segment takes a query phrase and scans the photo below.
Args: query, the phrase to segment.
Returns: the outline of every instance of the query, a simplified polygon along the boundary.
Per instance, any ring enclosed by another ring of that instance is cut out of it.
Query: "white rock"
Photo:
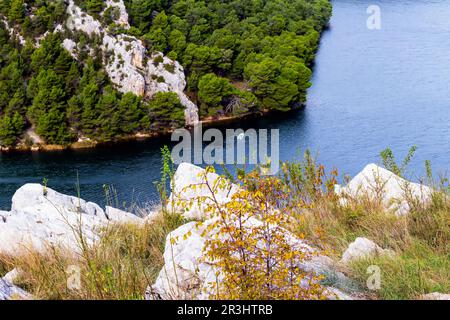
[[[11,212],[3,213],[0,222],[0,253],[11,254],[19,254],[24,251],[31,249],[42,251],[53,245],[61,246],[73,251],[78,251],[80,247],[80,231],[88,246],[98,239],[99,232],[111,222],[130,222],[135,223],[138,218],[115,210],[109,209],[112,217],[108,218],[104,211],[97,204],[74,197],[65,195],[37,184],[26,184],[17,190],[12,199]]]
[[[108,219],[115,222],[122,223],[128,223],[139,224],[143,223],[143,219],[134,214],[115,208],[106,205],[105,209],[105,213]]]
[[[27,42],[26,41],[22,35],[13,28],[9,26],[8,20],[7,20],[4,16],[2,20],[4,24],[6,29],[12,38],[13,37],[17,37],[18,40],[21,45],[23,45]]]
[[[105,10],[109,7],[113,7],[118,9],[119,16],[116,22],[116,23],[127,29],[131,28],[128,21],[129,17],[124,3],[123,0],[106,0],[105,2],[106,6]],[[104,14],[104,12],[101,13]]]
[[[426,186],[408,181],[400,177],[389,171],[374,164],[369,164],[344,187],[337,185],[334,192],[342,196],[342,204],[346,203],[348,197],[353,198],[367,196],[372,200],[379,200],[385,208],[395,211],[397,215],[403,215],[410,211],[408,201],[417,201],[420,203],[425,204],[430,201],[432,193],[432,189]]]
[[[0,300],[28,300],[33,299],[31,295],[20,288],[12,284],[11,283],[0,278]]]
[[[202,226],[198,227],[196,222],[191,222],[180,227],[168,235],[165,246],[164,259],[165,264],[160,272],[154,285],[147,288],[146,295],[147,299],[198,299],[200,300],[207,299],[215,293],[210,284],[220,280],[221,276],[216,277],[218,270],[203,256],[203,251],[206,239],[215,236],[215,230],[211,231],[202,237],[202,234],[207,226],[214,223],[215,219],[211,219],[204,222]],[[305,272],[313,272],[317,274],[329,275],[328,271],[330,267],[327,258],[322,256],[314,256],[314,262],[311,258],[315,250],[304,242],[285,230],[284,234],[291,244],[294,249],[303,251],[308,258],[299,265]],[[350,299],[352,298],[338,289],[333,287],[325,287],[324,289],[329,292],[329,298]],[[263,223],[251,217],[246,223],[246,227],[250,228],[258,226]],[[184,237],[190,232],[190,236]]]
[[[200,219],[207,218],[205,211],[207,205],[212,203],[212,193],[210,187],[214,192],[214,196],[219,204],[224,204],[230,201],[232,196],[239,190],[239,187],[230,183],[215,173],[208,173],[205,177],[205,169],[199,167],[188,163],[181,163],[178,167],[174,175],[172,185],[173,190],[168,202],[168,211],[172,210],[183,213],[184,217],[190,219]],[[205,197],[204,201],[194,201],[192,206],[186,205],[192,200],[198,199],[200,197]],[[219,188],[219,183],[224,183],[226,188]]]
[[[15,284],[19,277],[21,273],[21,272],[19,269],[15,268],[14,269],[10,271],[6,274],[4,275],[2,279],[12,284]]]
[[[435,292],[431,293],[425,294],[419,297],[420,300],[450,300],[450,294],[445,294],[438,292]]]
[[[77,47],[77,44],[71,39],[66,39],[68,38],[64,39],[62,44],[63,48],[64,48],[70,53],[72,57],[76,59],[77,57],[76,51]]]
[[[202,255],[206,239],[215,236],[216,232],[214,228],[203,235],[205,228],[215,222],[217,218],[206,217],[204,211],[207,204],[211,202],[211,189],[215,190],[214,195],[219,204],[226,204],[240,188],[214,173],[209,173],[205,175],[206,171],[199,167],[186,163],[181,163],[177,169],[172,182],[172,193],[169,199],[168,210],[184,213],[185,218],[208,219],[198,228],[196,221],[184,225],[169,234],[166,240],[164,256],[165,265],[160,272],[155,284],[147,289],[146,295],[147,299],[206,299],[213,293],[208,283],[217,281],[215,267]],[[344,287],[349,288],[348,284],[350,280],[336,270],[331,259],[325,256],[317,255],[317,251],[303,240],[299,239],[286,230],[275,225],[271,227],[280,229],[286,240],[292,247],[305,253],[308,258],[298,264],[305,272],[322,274],[333,279],[334,283],[338,288],[329,289],[330,297],[336,297],[335,291]],[[244,226],[250,228],[261,226],[262,222],[252,217],[247,220]],[[226,188],[215,188],[219,184]],[[338,298],[342,298],[346,295],[342,293]],[[200,197],[201,201],[193,201]],[[184,237],[190,232],[190,236]]]
[[[341,262],[346,264],[352,261],[372,256],[377,255],[382,255],[384,254],[393,255],[393,251],[384,249],[380,247],[375,243],[367,238],[359,237],[355,239],[355,241],[351,243],[345,251],[342,256]]]
[[[101,36],[102,42],[101,48],[104,57],[105,69],[112,83],[116,85],[118,90],[122,92],[131,92],[139,96],[144,96],[150,99],[156,92],[175,92],[178,96],[183,106],[185,106],[185,117],[187,125],[193,125],[197,123],[199,119],[197,106],[183,93],[186,86],[186,82],[183,67],[177,62],[172,60],[160,53],[156,53],[151,57],[149,57],[147,51],[141,41],[133,36],[120,34],[118,35],[111,35],[102,27],[101,23],[75,5],[74,1],[70,0],[67,10],[69,17],[67,23],[68,29],[81,31],[91,35],[93,34]],[[122,1],[116,2],[110,0],[110,5],[114,5],[126,11]],[[173,74],[165,69],[164,65],[169,64],[174,66]],[[162,57],[164,61],[156,66],[154,60],[158,57]],[[119,20],[123,20],[127,19],[124,13]],[[161,83],[158,78],[165,79]]]

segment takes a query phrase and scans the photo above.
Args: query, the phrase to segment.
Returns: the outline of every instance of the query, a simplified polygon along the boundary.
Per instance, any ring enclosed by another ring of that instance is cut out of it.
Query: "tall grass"
[[[164,263],[163,258],[165,240],[168,233],[186,222],[178,215],[162,213],[150,222],[142,225],[124,224],[110,225],[102,231],[100,240],[92,246],[83,247],[80,253],[76,254],[57,247],[50,247],[43,253],[31,251],[19,256],[0,256],[0,265],[3,270],[20,269],[20,276],[16,283],[39,299],[142,299],[147,286],[153,283]],[[69,270],[74,267],[79,270],[81,285],[78,289],[72,289],[68,282],[70,275]]]
[[[283,162],[278,178],[283,185],[277,191],[283,190],[284,194],[266,195],[275,199],[274,204],[279,204],[281,211],[291,213],[283,226],[318,247],[338,262],[342,253],[356,237],[367,237],[384,248],[393,250],[395,255],[369,258],[354,262],[343,271],[356,280],[365,288],[366,272],[368,265],[378,265],[382,272],[381,290],[366,293],[368,297],[383,299],[412,299],[433,291],[450,292],[449,276],[450,202],[450,192],[448,180],[441,178],[437,183],[433,182],[431,168],[427,164],[427,182],[435,188],[431,203],[425,206],[411,205],[412,210],[408,215],[398,216],[384,209],[380,203],[363,196],[357,199],[351,199],[344,205],[340,202],[333,189],[338,177],[337,169],[327,173],[308,151],[301,162]],[[163,265],[164,244],[168,233],[186,222],[179,213],[161,210],[160,214],[150,222],[140,225],[110,225],[102,231],[100,241],[91,246],[83,245],[80,253],[68,252],[56,247],[49,247],[45,254],[31,251],[24,255],[12,257],[0,256],[0,276],[13,268],[19,268],[21,272],[18,284],[39,299],[142,299],[146,287],[154,282]],[[173,175],[173,166],[165,149],[161,182],[157,185],[163,205],[167,200],[167,186]],[[401,175],[414,152],[413,148],[401,165],[396,165],[392,153],[387,151],[383,153],[385,163]],[[81,285],[77,291],[68,287],[69,276],[67,271],[72,266],[79,268]],[[259,181],[252,181],[257,175],[240,173],[249,189],[257,188]]]
[[[412,299],[433,291],[450,292],[449,282],[450,276],[449,254],[450,232],[450,196],[448,180],[441,178],[437,181],[432,177],[429,162],[427,162],[427,181],[435,190],[428,205],[417,205],[414,199],[409,199],[411,211],[408,215],[398,216],[382,207],[380,203],[362,195],[356,199],[351,199],[343,206],[330,189],[330,185],[334,184],[338,174],[335,170],[327,175],[320,164],[315,161],[310,154],[306,153],[304,161],[297,163],[285,163],[282,167],[282,176],[292,195],[292,199],[302,199],[308,206],[289,219],[288,228],[297,234],[320,246],[336,260],[340,259],[342,253],[356,237],[366,237],[383,247],[397,252],[394,256],[382,256],[363,260],[351,265],[347,273],[361,282],[362,287],[366,287],[367,267],[374,264],[380,267],[383,275],[382,288],[378,291],[367,293],[376,298],[389,299]],[[382,152],[383,162],[401,176],[416,149],[412,148],[401,165],[397,165],[391,152],[387,151]]]

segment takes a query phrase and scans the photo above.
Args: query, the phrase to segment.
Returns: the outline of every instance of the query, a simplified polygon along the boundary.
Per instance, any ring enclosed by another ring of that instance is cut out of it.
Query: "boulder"
[[[378,201],[387,209],[395,211],[397,215],[401,215],[409,213],[410,209],[409,203],[416,201],[422,204],[429,203],[433,191],[431,188],[421,184],[411,182],[404,179],[385,169],[380,167],[375,164],[369,164],[344,187],[337,185],[335,187],[335,192],[342,197],[340,203],[345,204],[348,198],[354,198],[368,196],[371,200]]]
[[[20,277],[21,271],[20,269],[14,268],[14,269],[10,271],[6,274],[4,275],[2,279],[12,284],[15,284],[19,277]]]
[[[130,27],[128,20],[129,18],[127,10],[123,0],[106,0],[105,3],[106,7],[102,14],[103,15],[106,10],[110,7],[111,7],[117,10],[118,14],[117,20],[115,22],[119,25],[126,29],[129,29]]]
[[[419,297],[420,300],[450,300],[450,294],[445,294],[438,292],[435,292],[431,293],[425,294]]]
[[[355,241],[350,244],[343,254],[341,261],[343,264],[347,264],[352,261],[376,255],[385,255],[383,254],[393,255],[394,253],[393,251],[384,249],[380,247],[372,241],[366,238],[358,237]]]
[[[115,208],[109,206],[105,206],[105,214],[108,220],[121,223],[127,223],[140,224],[144,221],[143,220],[142,218],[134,214]]]
[[[96,241],[101,230],[111,222],[118,223],[128,222],[135,223],[143,220],[129,213],[110,208],[108,209],[109,216],[97,204],[75,197],[62,194],[38,184],[26,184],[17,190],[12,199],[11,211],[2,213],[0,221],[0,253],[9,254],[17,254],[24,250],[33,249],[43,251],[50,245],[58,245],[77,252],[80,248],[80,236],[81,234],[88,245]]]
[[[28,300],[33,299],[31,295],[20,288],[1,278],[0,279],[0,300]]]
[[[203,253],[204,245],[207,238],[215,236],[215,228],[207,229],[216,221],[216,217],[207,217],[205,213],[206,206],[212,202],[212,190],[214,190],[214,197],[219,204],[225,204],[230,201],[233,195],[241,188],[215,173],[207,173],[204,169],[188,163],[182,163],[178,167],[172,181],[172,192],[168,202],[168,210],[183,213],[185,218],[206,220],[199,227],[196,222],[191,222],[182,226],[169,234],[166,240],[164,258],[165,264],[153,286],[149,286],[145,297],[152,299],[207,299],[212,293],[207,284],[216,280],[216,271],[214,265],[204,259]],[[282,233],[288,243],[294,248],[304,253],[308,258],[297,264],[306,272],[324,275],[334,288],[329,290],[330,296],[345,299],[350,297],[339,290],[347,290],[354,289],[355,285],[343,274],[339,272],[331,259],[318,253],[316,249],[303,240],[298,238],[287,230],[280,228]],[[262,222],[250,216],[245,225],[246,229],[261,226]],[[274,224],[274,229],[279,227]],[[190,236],[185,237],[189,232]]]
[[[172,183],[172,193],[168,200],[168,211],[177,211],[183,213],[184,217],[188,219],[200,219],[207,218],[204,212],[208,204],[211,204],[212,190],[216,199],[219,204],[224,204],[230,201],[233,194],[235,194],[240,188],[236,185],[232,184],[215,173],[207,173],[205,176],[205,169],[199,167],[188,163],[181,163],[178,167],[174,175]],[[202,201],[194,201],[199,198],[205,198]],[[223,184],[223,188],[218,187],[218,183]],[[193,205],[188,205],[191,200]]]
[[[214,292],[209,284],[217,282],[217,273],[220,280],[220,272],[203,254],[205,240],[216,235],[214,229],[205,233],[205,228],[214,223],[215,218],[206,221],[199,227],[196,222],[189,222],[167,235],[164,256],[165,265],[160,272],[154,285],[147,287],[145,298],[151,300],[160,299],[164,300],[173,299],[196,299],[200,300],[208,299]],[[330,299],[352,299],[352,297],[341,290],[352,288],[341,284],[348,284],[352,282],[342,274],[334,269],[331,259],[320,255],[316,255],[316,250],[310,246],[303,240],[297,238],[285,229],[285,236],[296,250],[301,250],[307,258],[299,265],[305,272],[324,275],[331,287],[324,287]],[[245,226],[250,228],[262,224],[259,220],[250,217]],[[190,236],[186,236],[189,232]]]

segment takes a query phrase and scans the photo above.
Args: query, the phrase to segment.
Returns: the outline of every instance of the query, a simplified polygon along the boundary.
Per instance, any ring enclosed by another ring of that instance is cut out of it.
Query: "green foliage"
[[[125,0],[131,26],[130,30],[121,29],[113,23],[118,15],[117,8],[106,8],[105,2],[100,0],[74,0],[84,11],[108,25],[112,33],[127,33],[141,38],[151,52],[161,51],[183,64],[188,80],[188,89],[199,104],[201,116],[235,115],[264,109],[286,111],[301,105],[305,100],[311,72],[309,68],[313,61],[321,32],[326,25],[331,14],[331,6],[328,0],[298,0],[260,1],[248,0],[212,1],[178,0]],[[65,25],[67,4],[64,0],[3,0],[0,4],[0,14],[27,42],[21,43],[6,30],[4,23],[0,20],[0,116],[2,145],[13,145],[19,142],[24,130],[31,127],[49,144],[69,144],[82,135],[101,141],[108,141],[144,130],[163,130],[184,125],[184,110],[175,94],[158,94],[150,103],[132,95],[119,93],[111,84],[104,71],[100,47],[100,37],[73,31],[53,32],[57,25]],[[62,40],[68,36],[77,42],[78,62],[61,46]],[[175,72],[175,64],[165,64],[164,68],[169,72]],[[16,120],[21,119],[21,125],[14,125],[12,120],[17,113]],[[164,63],[162,57],[155,57],[154,64]],[[155,76],[153,81],[166,82],[162,76]],[[45,34],[37,47],[32,43]],[[90,55],[90,48],[94,48],[94,54]]]
[[[219,77],[212,73],[208,73],[200,79],[198,87],[199,87],[198,98],[199,98],[201,115],[213,116],[219,113],[219,110],[222,114],[224,111],[224,101],[232,95],[236,90],[230,83],[227,79]]]
[[[310,85],[309,79],[311,75],[311,71],[298,59],[292,58],[287,60],[275,59],[263,56],[260,62],[250,63],[245,70],[245,74],[254,93],[262,102],[263,106],[269,109],[274,110],[286,111],[306,100],[306,90]]]
[[[22,0],[11,0],[10,7],[8,14],[8,17],[11,22],[18,23],[22,23],[25,17],[25,12],[24,1]]]
[[[396,175],[401,176],[403,175],[405,171],[408,164],[409,164],[413,157],[416,151],[417,147],[414,145],[409,149],[408,153],[399,166],[395,160],[395,158],[393,153],[391,149],[387,148],[380,153],[380,156],[385,167],[387,169],[395,173]],[[426,171],[432,170],[430,169]]]
[[[149,113],[151,119],[155,119],[153,123],[147,123],[147,126],[154,127],[162,129],[182,127],[185,123],[184,106],[180,102],[178,97],[176,93],[170,92],[157,92],[154,96],[148,105]]]
[[[144,0],[125,0],[126,5],[129,10],[132,25],[139,29],[151,48],[175,56],[185,68],[188,78],[188,91],[199,91],[199,101],[203,106],[202,115],[207,116],[228,113],[221,105],[213,106],[200,97],[200,91],[205,92],[204,82],[200,90],[200,78],[211,73],[218,77],[230,79],[230,83],[248,80],[251,91],[258,100],[250,105],[260,105],[265,109],[284,111],[300,106],[306,99],[306,91],[310,85],[309,79],[311,75],[310,68],[318,45],[320,32],[325,28],[331,15],[331,6],[328,0],[262,1],[243,0],[225,1],[204,1],[186,0],[166,1]],[[215,102],[220,104],[220,97]]]
[[[24,125],[24,121],[22,117],[17,111],[13,116],[6,115],[0,118],[0,145],[4,146],[8,146],[13,145],[16,141],[18,135],[22,132]]]
[[[450,288],[450,282],[448,276],[448,271],[450,267],[450,261],[447,254],[434,252],[432,248],[418,241],[414,241],[405,251],[398,255],[394,256],[378,256],[357,261],[352,264],[352,269],[356,278],[364,285],[367,278],[367,268],[371,265],[376,265],[380,267],[382,283],[380,290],[376,292],[377,296],[381,299],[386,300],[400,300],[417,299],[421,295],[433,292],[449,292]]]

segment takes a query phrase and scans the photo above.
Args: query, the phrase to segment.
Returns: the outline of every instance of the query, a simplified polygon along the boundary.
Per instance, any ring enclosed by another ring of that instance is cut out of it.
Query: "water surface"
[[[450,167],[450,0],[353,0],[335,0],[330,29],[324,33],[317,58],[306,109],[281,117],[242,121],[233,127],[275,128],[280,129],[280,150],[282,159],[291,160],[298,158],[307,147],[318,153],[320,161],[330,167],[335,166],[343,173],[354,175],[368,163],[379,161],[378,155],[381,150],[389,146],[402,158],[412,144],[418,147],[417,155],[411,163],[410,170],[413,178],[423,174],[423,162],[427,159],[431,160],[435,171],[445,173]],[[115,185],[120,201],[140,203],[155,200],[157,194],[152,182],[159,179],[161,163],[159,149],[169,141],[163,138],[141,143],[131,143],[92,150],[46,153],[0,154],[0,208],[7,209],[10,205],[10,199],[16,189],[27,182],[42,182],[43,176],[49,180],[49,186],[61,192],[74,194],[78,172],[82,198],[104,203],[103,184]],[[369,30],[366,26],[367,15],[366,10],[369,5],[380,5],[382,24],[381,30]]]

